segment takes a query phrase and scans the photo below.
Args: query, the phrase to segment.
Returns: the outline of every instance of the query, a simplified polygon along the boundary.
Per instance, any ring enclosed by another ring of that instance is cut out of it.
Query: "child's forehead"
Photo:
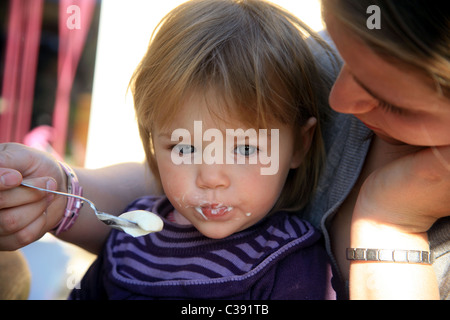
[[[188,109],[182,108],[170,120],[163,123],[155,124],[154,129],[162,133],[166,133],[167,134],[181,128],[191,131],[204,131],[210,129],[216,129],[224,133],[229,129],[256,129],[254,130],[262,129],[256,125],[258,124],[248,121],[244,121],[237,115],[225,115],[213,114],[206,112],[202,114],[194,112],[190,114]]]
[[[233,128],[237,127],[242,128],[251,128],[258,129],[263,127],[259,124],[254,109],[248,105],[254,102],[245,101],[247,102],[236,101],[232,97],[223,95],[214,90],[208,90],[202,91],[197,90],[189,92],[182,97],[179,102],[169,107],[163,108],[160,119],[156,121],[155,125],[161,129],[168,129],[188,124],[193,125],[195,121],[201,121],[205,126],[212,127],[219,129]]]
[[[264,136],[270,137],[273,129],[284,132],[289,132],[293,129],[288,125],[276,123],[272,123],[268,126],[264,127],[258,126],[254,124],[240,121],[236,118],[224,120],[217,118],[191,118],[177,119],[168,123],[164,126],[160,126],[156,125],[152,130],[154,137],[165,138],[171,139],[174,132],[182,136],[187,135],[194,138],[199,137],[203,138],[206,133],[217,135],[220,134],[224,137],[246,138],[259,136],[263,135]]]

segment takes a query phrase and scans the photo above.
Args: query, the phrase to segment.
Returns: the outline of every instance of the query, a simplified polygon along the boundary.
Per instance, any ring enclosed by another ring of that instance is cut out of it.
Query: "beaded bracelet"
[[[68,196],[67,203],[63,217],[56,227],[53,229],[56,236],[57,235],[68,230],[72,227],[76,220],[83,205],[83,201],[79,199]],[[79,183],[78,179],[75,173],[72,168],[63,162],[58,162],[67,176],[67,193],[73,194],[78,196],[82,196],[82,188]]]

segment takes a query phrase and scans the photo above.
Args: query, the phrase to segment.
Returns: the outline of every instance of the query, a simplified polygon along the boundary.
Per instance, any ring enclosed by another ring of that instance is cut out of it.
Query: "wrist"
[[[79,199],[71,197],[67,197],[65,206],[64,213],[59,221],[56,225],[51,231],[58,235],[62,232],[69,230],[73,225],[78,217],[80,209],[82,208],[83,202]],[[61,169],[64,173],[66,184],[66,193],[82,196],[83,189],[80,185],[76,174],[71,167],[62,162],[59,163]]]
[[[352,223],[350,245],[351,249],[347,249],[347,257],[350,261],[350,299],[439,299],[439,289],[432,264],[432,259],[428,242],[427,233],[409,233],[397,227],[379,222],[366,221],[361,219],[355,219]]]
[[[66,197],[59,197],[49,193],[48,198],[49,205],[46,211],[49,218],[48,226],[47,230],[50,232],[56,229],[63,218],[64,217],[65,209],[67,206],[67,201]],[[56,173],[54,176],[56,183],[55,187],[47,187],[48,189],[62,192],[67,193],[67,187],[68,181],[67,176],[59,162],[55,160],[56,168],[57,168]]]
[[[370,248],[391,249],[414,250],[429,251],[428,236],[426,232],[412,232],[406,231],[402,225],[397,225],[377,220],[368,220],[361,218],[355,217],[352,219],[351,230],[350,247],[355,248]]]
[[[406,197],[399,191],[395,193],[384,192],[380,194],[378,190],[387,190],[389,182],[382,179],[377,179],[377,174],[373,174],[365,182],[361,189],[356,202],[353,214],[354,219],[369,222],[373,227],[391,228],[397,232],[408,234],[415,234],[426,233],[437,220],[440,217],[436,215],[435,209],[429,202],[427,206],[417,204],[416,199],[421,197],[412,192],[408,192]]]
[[[68,192],[68,185],[69,181],[68,180],[68,176],[62,165],[62,162],[58,162],[58,165],[61,179],[60,180],[61,182],[58,187],[59,191],[66,193]]]
[[[426,237],[427,231],[437,219],[434,217],[426,214],[423,210],[407,208],[404,202],[399,202],[383,201],[383,199],[373,199],[364,185],[359,195],[355,205],[352,217],[352,230],[357,233],[357,236],[369,240],[369,236],[365,236],[360,229],[365,229],[366,232],[372,235],[378,235],[377,240],[382,241],[389,242],[389,238],[383,239],[379,238],[383,233],[384,235],[398,237],[398,240],[412,238],[416,239]]]

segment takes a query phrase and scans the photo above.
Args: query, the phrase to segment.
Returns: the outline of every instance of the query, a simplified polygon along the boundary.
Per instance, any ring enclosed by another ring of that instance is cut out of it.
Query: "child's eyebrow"
[[[237,138],[244,137],[248,137],[248,130],[253,130],[253,131],[256,135],[257,136],[265,136],[269,138],[271,137],[273,128],[272,129],[268,129],[264,128],[260,129],[252,128],[253,127],[242,126],[242,128],[229,128],[221,130],[224,136],[233,136]],[[173,130],[172,132],[166,131],[161,131],[155,136],[158,138],[170,139],[172,138]],[[188,130],[192,137],[193,136],[194,136],[189,130]],[[202,138],[204,133],[203,131],[202,136]]]
[[[171,133],[166,132],[162,132],[158,134],[157,137],[160,138],[171,138]]]
[[[163,139],[172,140],[173,132],[174,134],[175,130],[171,131],[162,131],[157,133],[156,138],[161,139]],[[189,131],[188,131],[190,136],[195,136]],[[183,135],[184,137],[184,132]],[[184,130],[186,130],[185,128]]]
[[[157,130],[157,137],[160,138],[171,138],[173,133],[175,130],[176,129],[169,128],[167,129]]]

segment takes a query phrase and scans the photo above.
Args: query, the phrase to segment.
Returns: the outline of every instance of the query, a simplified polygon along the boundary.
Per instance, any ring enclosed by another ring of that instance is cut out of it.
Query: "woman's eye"
[[[237,146],[234,151],[235,153],[244,156],[250,156],[257,152],[258,150],[258,148],[254,146],[246,145],[239,145],[241,146]]]
[[[177,145],[172,148],[172,149],[180,155],[190,154],[195,152],[195,147],[191,145]]]
[[[387,103],[382,101],[378,101],[378,106],[387,112],[395,114],[402,115],[405,113],[404,109],[399,108]]]

